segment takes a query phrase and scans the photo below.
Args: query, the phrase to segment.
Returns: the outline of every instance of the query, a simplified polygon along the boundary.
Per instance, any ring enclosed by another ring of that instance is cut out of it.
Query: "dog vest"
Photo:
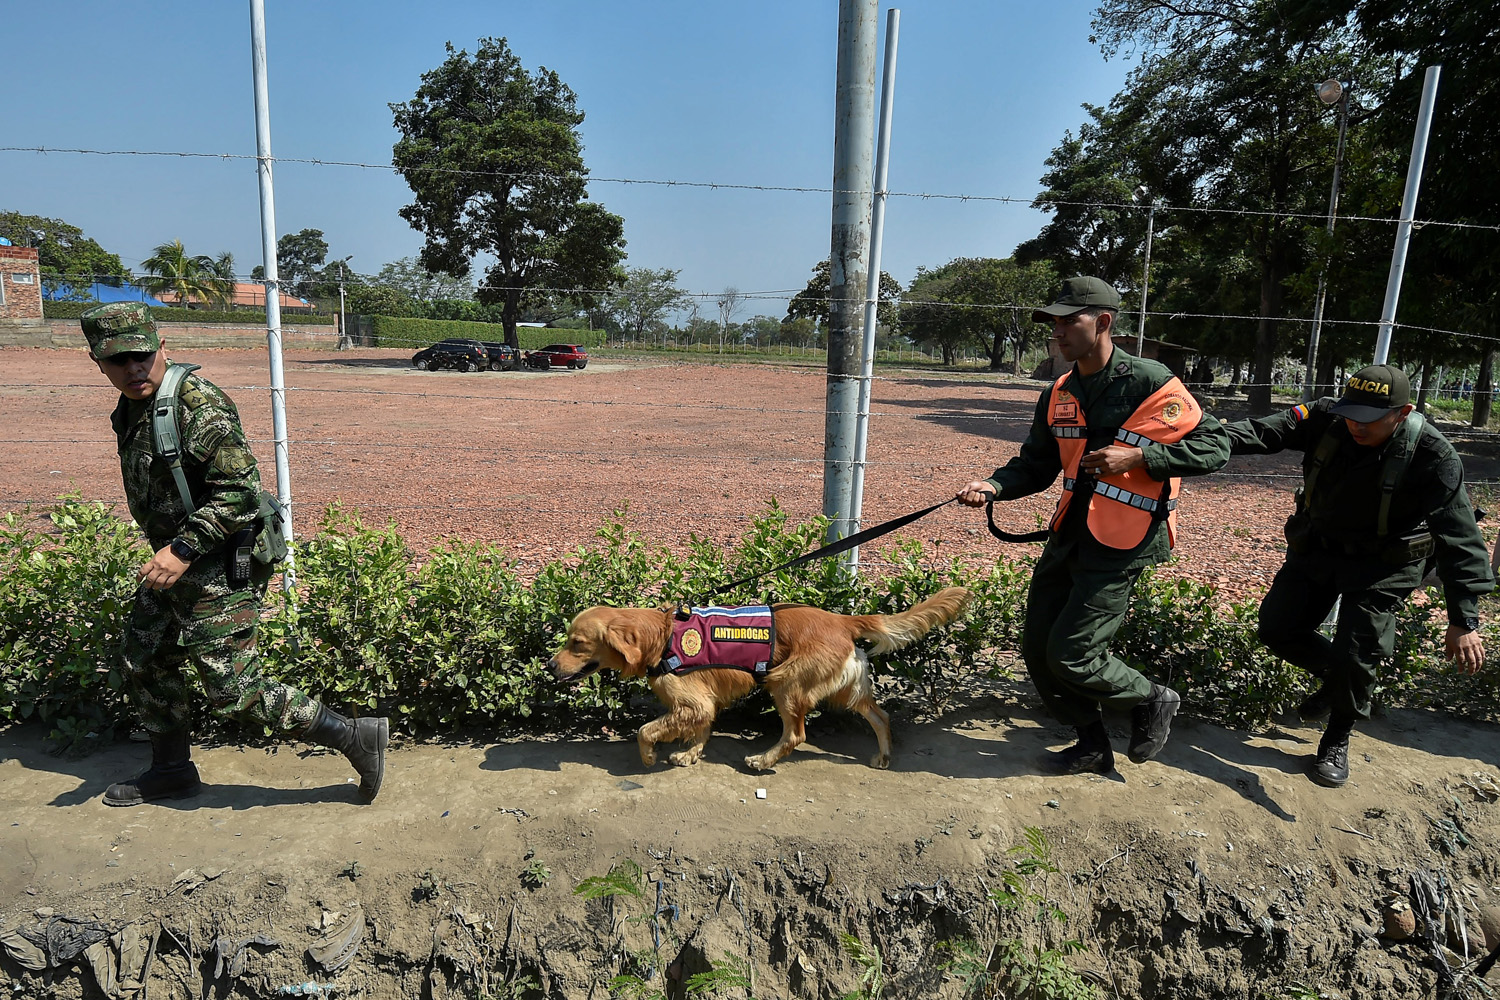
[[[1170,545],[1175,545],[1175,511],[1181,478],[1173,477],[1163,483],[1152,479],[1143,466],[1126,472],[1097,479],[1088,498],[1087,526],[1094,538],[1108,547],[1129,551],[1142,543],[1153,524],[1166,520]],[[1177,378],[1173,377],[1137,407],[1113,437],[1116,442],[1138,447],[1153,442],[1165,444],[1176,443],[1200,423],[1202,408]],[[1058,445],[1063,471],[1063,490],[1049,528],[1059,530],[1075,492],[1079,490],[1079,463],[1085,452],[1088,429],[1080,400],[1063,388],[1070,371],[1055,382],[1048,411],[1048,425]]]
[[[672,634],[662,660],[647,675],[653,677],[669,673],[678,674],[705,668],[729,668],[750,672],[759,684],[770,669],[775,645],[774,617],[768,605],[737,607],[708,606],[679,609],[674,617]]]

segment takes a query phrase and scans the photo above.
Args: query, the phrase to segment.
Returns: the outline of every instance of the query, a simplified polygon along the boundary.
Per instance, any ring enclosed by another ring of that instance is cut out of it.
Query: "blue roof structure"
[[[116,286],[95,282],[89,286],[76,289],[68,284],[58,284],[55,289],[43,286],[43,297],[48,301],[90,301],[99,303],[128,302],[142,302],[149,306],[163,307],[167,305],[138,287],[130,285]]]

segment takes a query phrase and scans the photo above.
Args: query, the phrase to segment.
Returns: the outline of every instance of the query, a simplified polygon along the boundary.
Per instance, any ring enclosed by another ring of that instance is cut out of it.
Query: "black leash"
[[[999,540],[1012,543],[1027,543],[1041,541],[1046,541],[1050,533],[1049,529],[1040,529],[1025,533],[1013,533],[1004,531],[997,526],[994,517],[994,510],[995,502],[992,498],[987,505],[986,511],[989,531]]]
[[[728,583],[706,594],[709,600],[717,595],[766,576],[816,560],[839,554],[896,530],[956,501],[957,496],[923,509],[909,513],[828,544],[771,569]],[[1021,543],[1047,540],[1049,532],[1045,529],[1022,534],[1004,532],[995,524],[992,500],[987,509],[989,530],[998,538],[1008,542]]]
[[[839,554],[871,540],[883,536],[956,501],[955,497],[861,531],[816,549],[781,565],[716,588],[707,595],[710,599],[720,593],[757,580],[765,576],[815,560]]]

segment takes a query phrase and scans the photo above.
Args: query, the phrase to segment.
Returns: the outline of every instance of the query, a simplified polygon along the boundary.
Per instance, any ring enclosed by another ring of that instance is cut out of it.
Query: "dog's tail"
[[[915,641],[933,629],[957,619],[970,599],[970,592],[964,587],[950,587],[942,590],[904,612],[894,614],[858,616],[857,638],[873,641],[872,655],[885,654],[901,648]]]

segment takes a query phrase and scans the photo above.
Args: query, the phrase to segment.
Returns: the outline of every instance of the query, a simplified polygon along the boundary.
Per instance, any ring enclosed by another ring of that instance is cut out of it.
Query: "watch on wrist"
[[[170,543],[169,547],[171,551],[177,558],[190,563],[197,559],[199,554],[189,543],[180,538],[174,538]]]
[[[1461,623],[1464,628],[1469,631],[1477,631],[1481,624],[1479,618],[1471,616],[1463,619]]]

